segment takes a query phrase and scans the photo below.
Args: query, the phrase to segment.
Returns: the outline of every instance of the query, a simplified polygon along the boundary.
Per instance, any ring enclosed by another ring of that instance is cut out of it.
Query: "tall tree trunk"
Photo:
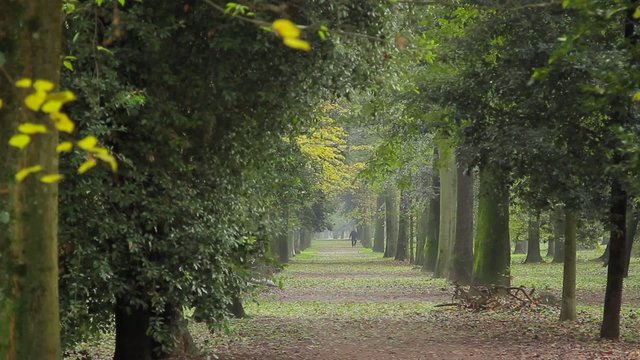
[[[457,199],[456,222],[455,238],[453,248],[453,256],[451,264],[449,279],[464,284],[471,283],[473,263],[473,179],[471,174],[464,174],[464,167],[458,164],[457,171]]]
[[[563,286],[560,319],[561,321],[570,320],[572,321],[577,319],[576,312],[576,265],[577,225],[578,219],[575,211],[565,207],[564,236],[564,259],[563,282]]]
[[[384,252],[385,246],[385,208],[385,199],[383,194],[379,194],[377,198],[375,216],[375,228],[374,235],[373,252]]]
[[[397,244],[395,258],[395,260],[403,261],[407,259],[407,249],[409,233],[408,229],[409,225],[408,216],[409,218],[408,210],[409,212],[409,201],[408,194],[405,190],[401,191],[400,200],[399,223],[399,228]]]
[[[557,263],[562,263],[564,260],[564,231],[565,227],[564,220],[564,213],[560,207],[557,207],[552,211],[551,218],[553,228],[554,244],[554,256],[552,262]]]
[[[296,230],[293,234],[294,238],[294,252],[295,254],[299,254],[301,252],[300,239],[300,230]]]
[[[610,252],[607,276],[607,284],[605,293],[605,297],[603,319],[601,327],[600,337],[607,339],[619,339],[619,334],[620,312],[621,308],[624,271],[625,242],[626,226],[627,193],[622,186],[616,178],[612,183],[611,192],[610,225]]]
[[[294,232],[295,231],[291,230],[287,232],[287,246],[290,258],[294,257],[296,255],[295,246],[295,239]]]
[[[397,245],[399,225],[398,226],[399,215],[398,193],[394,185],[389,185],[386,190],[385,203],[385,217],[386,239],[386,244],[384,257],[395,257]]]
[[[625,239],[625,271],[624,278],[628,277],[630,263],[634,241],[637,233],[637,228],[640,221],[640,216],[633,206],[629,206],[627,210],[627,214],[626,218],[627,228]]]
[[[474,255],[473,282],[477,284],[489,284],[510,285],[510,250],[509,227],[509,192],[501,173],[492,164],[486,164],[480,168],[480,185],[478,197],[478,217]]]
[[[456,233],[457,190],[457,174],[455,156],[453,152],[453,148],[449,145],[445,145],[440,150],[441,157],[445,160],[446,164],[440,167],[440,194],[441,198],[440,205],[440,216],[438,254],[434,273],[434,277],[449,277]]]
[[[423,271],[435,272],[438,254],[439,240],[440,208],[440,179],[439,172],[436,165],[438,161],[438,154],[437,149],[434,149],[433,164],[432,186],[434,193],[433,197],[428,200],[428,213],[426,229],[426,236],[424,254],[424,258]]]
[[[115,312],[115,347],[114,360],[153,360],[153,353],[154,343],[151,337],[147,333],[150,316],[148,309],[144,309],[140,307],[134,307],[128,306],[128,302],[117,298]]]
[[[528,226],[527,233],[528,237],[527,256],[524,263],[539,263],[543,262],[540,252],[540,212],[536,210],[535,215],[529,217],[528,222]]]
[[[427,235],[428,221],[428,203],[421,208],[417,218],[416,227],[416,240],[415,263],[416,265],[423,266],[424,264],[426,239]]]
[[[57,238],[58,212],[58,184],[44,184],[39,182],[37,176],[32,176],[19,183],[14,183],[13,176],[18,169],[36,165],[43,166],[42,174],[58,173],[58,160],[56,150],[59,135],[46,115],[31,111],[24,106],[24,98],[32,91],[14,87],[14,81],[21,78],[44,79],[58,84],[59,77],[62,37],[62,5],[60,0],[42,0],[22,1],[0,0],[0,48],[5,58],[0,84],[0,98],[5,104],[0,113],[0,359],[59,359],[61,355],[58,292],[58,271]],[[8,140],[16,131],[17,125],[24,122],[33,122],[47,125],[49,133],[32,136],[32,142],[23,150],[19,151],[8,146]]]
[[[366,248],[370,248],[371,246],[371,227],[370,223],[367,223],[362,226],[363,231],[361,235],[361,240],[362,246]]]
[[[555,241],[553,237],[552,237],[548,239],[548,248],[547,252],[546,257],[551,257],[552,259],[555,255]]]
[[[414,216],[410,209],[409,211],[409,259],[411,264],[415,264],[415,252],[414,233],[414,224],[415,226]]]

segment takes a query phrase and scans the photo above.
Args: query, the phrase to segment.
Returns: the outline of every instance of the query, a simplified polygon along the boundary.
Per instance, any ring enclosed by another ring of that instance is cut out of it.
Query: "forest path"
[[[387,259],[360,246],[352,248],[348,240],[332,241],[313,241],[312,247],[296,257],[278,276],[284,285],[283,289],[271,289],[260,295],[256,303],[247,303],[249,318],[234,321],[232,325],[236,331],[234,335],[195,338],[211,358],[234,360],[265,359],[345,359],[364,360],[393,359],[640,359],[640,346],[636,343],[625,342],[615,343],[597,341],[598,317],[583,313],[577,323],[557,323],[558,310],[550,309],[540,312],[496,312],[472,313],[451,308],[434,308],[435,304],[450,301],[450,288],[445,281],[433,278],[408,264]]]

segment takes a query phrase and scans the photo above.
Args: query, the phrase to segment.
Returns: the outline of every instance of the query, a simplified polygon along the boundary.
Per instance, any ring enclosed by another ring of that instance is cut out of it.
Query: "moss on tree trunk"
[[[13,183],[13,175],[18,169],[39,164],[44,168],[42,173],[58,173],[58,161],[55,149],[58,141],[57,131],[51,127],[48,133],[33,137],[32,141],[22,152],[8,147],[7,142],[19,123],[26,122],[49,124],[48,118],[41,113],[37,114],[23,106],[24,97],[32,90],[17,89],[12,82],[23,77],[35,79],[45,79],[57,84],[59,79],[62,33],[62,6],[60,0],[11,1],[0,0],[0,48],[5,58],[4,71],[14,81],[8,81],[4,76],[0,84],[0,97],[6,105],[0,112],[0,238],[0,359],[57,359],[61,357],[58,288],[57,226],[58,222],[58,184],[41,184],[34,175],[19,183]]]
[[[486,285],[491,284],[510,285],[510,275],[509,271],[510,263],[509,214],[509,192],[502,174],[491,164],[486,164],[479,169],[480,185],[478,197],[478,214],[476,236],[474,252],[473,283]]]

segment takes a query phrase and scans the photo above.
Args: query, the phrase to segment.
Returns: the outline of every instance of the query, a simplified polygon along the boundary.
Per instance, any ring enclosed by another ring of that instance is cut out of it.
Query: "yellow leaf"
[[[39,111],[46,98],[46,93],[42,91],[36,91],[36,92],[29,95],[25,98],[25,103],[28,108],[34,111]]]
[[[84,150],[88,151],[93,150],[96,146],[98,142],[97,138],[91,135],[90,135],[77,142],[77,146]]]
[[[62,142],[57,145],[56,150],[57,153],[68,152],[72,150],[73,146],[73,145],[71,142],[67,141],[63,142]]]
[[[33,84],[33,86],[36,90],[38,92],[46,92],[51,91],[55,87],[54,83],[51,82],[47,80],[37,79]]]
[[[9,141],[9,145],[22,149],[26,147],[30,142],[32,138],[28,135],[22,134],[16,134],[11,137]]]
[[[51,183],[56,183],[63,179],[65,177],[61,174],[49,174],[41,177],[40,180],[42,183],[53,184]]]
[[[63,92],[58,92],[47,95],[45,103],[42,107],[42,111],[46,113],[50,113],[59,112],[63,105],[68,102],[75,100],[76,98],[74,93],[70,91],[61,91]]]
[[[635,93],[632,98],[633,101],[640,101],[640,91],[639,91]]]
[[[57,101],[63,103],[63,104],[72,101],[76,99],[76,98],[75,94],[71,91],[60,91],[62,92],[57,92],[48,94],[47,99],[47,101]]]
[[[305,51],[311,51],[311,47],[309,43],[307,41],[295,38],[284,38],[283,41],[285,45],[291,48],[292,48]]]
[[[637,7],[634,12],[633,17],[635,19],[636,19],[640,18],[640,7]]]
[[[23,78],[17,81],[16,80],[15,86],[21,88],[27,88],[31,87],[32,83],[32,80],[27,78]]]
[[[54,121],[56,128],[60,131],[68,133],[72,133],[75,127],[75,123],[64,113],[54,112],[50,114],[51,119]]]
[[[297,38],[301,35],[301,30],[291,21],[287,19],[277,19],[272,23],[272,27],[281,37],[286,38]]]
[[[50,113],[59,112],[63,105],[63,103],[58,101],[47,100],[43,105],[41,110],[45,113]]]
[[[43,170],[42,166],[38,165],[35,166],[33,166],[26,168],[22,169],[16,173],[15,177],[16,181],[21,182],[28,176],[33,173],[36,173]]]
[[[83,174],[89,170],[97,165],[97,163],[95,159],[90,159],[81,164],[81,166],[77,169],[78,174]]]
[[[23,123],[18,126],[18,131],[24,134],[28,134],[30,135],[40,133],[47,133],[47,127],[41,124],[27,123]]]
[[[0,110],[3,106],[3,101],[4,100],[0,99]]]
[[[95,147],[93,148],[86,151],[88,151],[96,155],[108,155],[108,149],[99,147]]]
[[[96,153],[95,156],[105,162],[109,164],[113,172],[117,171],[118,165],[116,160],[115,157],[107,153]]]

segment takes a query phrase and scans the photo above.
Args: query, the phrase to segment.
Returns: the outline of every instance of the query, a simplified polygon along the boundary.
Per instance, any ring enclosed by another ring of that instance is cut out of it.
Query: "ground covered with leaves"
[[[598,336],[606,271],[601,265],[587,260],[595,254],[583,253],[579,268],[579,318],[578,322],[558,323],[559,310],[551,305],[532,309],[473,312],[452,307],[435,307],[435,305],[451,301],[451,286],[442,280],[432,278],[411,265],[383,258],[367,249],[351,247],[349,241],[316,241],[311,248],[296,257],[279,276],[284,288],[269,288],[254,302],[246,305],[250,318],[232,321],[232,334],[212,334],[197,325],[193,329],[196,340],[208,357],[222,359],[524,359],[640,359],[640,322],[638,318],[640,274],[636,265],[626,285],[622,324],[623,341],[617,342],[599,341]],[[562,264],[520,265],[516,256],[513,267],[514,284],[530,286],[560,296]]]

